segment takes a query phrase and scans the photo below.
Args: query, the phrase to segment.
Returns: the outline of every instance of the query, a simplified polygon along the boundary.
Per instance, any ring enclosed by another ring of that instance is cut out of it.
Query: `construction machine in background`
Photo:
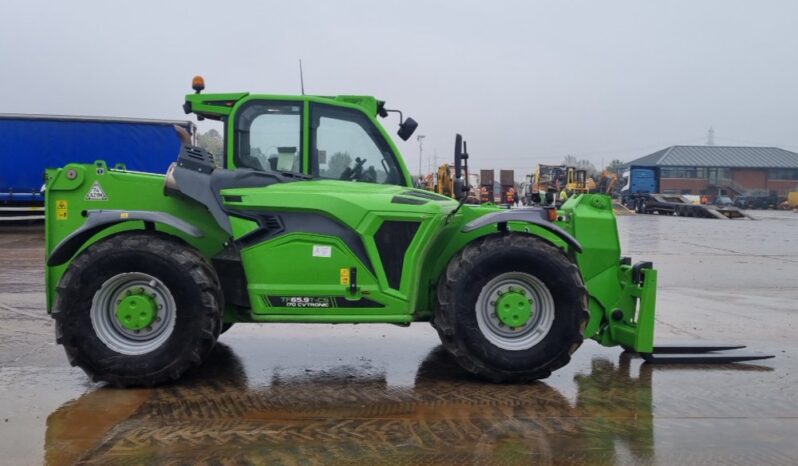
[[[607,170],[603,170],[599,176],[596,188],[598,193],[612,195],[617,185],[618,180],[618,176],[617,174]]]
[[[798,191],[793,191],[788,193],[785,203],[788,209],[798,210]]]
[[[454,178],[453,180],[454,167],[448,164],[444,164],[438,167],[436,173],[427,175],[424,180],[429,180],[423,184],[424,189],[452,198],[456,198],[454,190]],[[469,191],[466,203],[471,204],[480,204],[478,193],[479,179],[478,175],[472,173],[468,175],[469,177]]]
[[[550,205],[561,205],[568,197],[578,194],[585,194],[596,191],[598,186],[595,180],[588,176],[587,170],[565,165],[551,165],[539,164],[532,175],[527,192],[527,204]]]
[[[554,205],[559,193],[569,182],[568,175],[568,171],[566,165],[552,165],[538,164],[532,176],[529,203],[535,205]]]
[[[437,168],[437,176],[434,191],[448,197],[454,197],[454,190],[452,173],[452,169],[448,164],[444,164]]]
[[[592,192],[596,190],[596,183],[593,178],[587,176],[587,170],[582,169],[578,169],[574,167],[567,167],[567,178],[568,182],[565,187],[565,190],[568,196],[576,194],[584,194]]]

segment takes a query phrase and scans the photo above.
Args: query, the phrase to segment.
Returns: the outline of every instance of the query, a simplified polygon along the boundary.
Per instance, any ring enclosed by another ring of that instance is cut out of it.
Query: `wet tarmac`
[[[393,464],[798,464],[798,342],[798,213],[754,212],[759,221],[727,221],[651,216],[619,217],[623,249],[636,259],[652,259],[660,272],[657,338],[671,340],[703,339],[740,342],[778,357],[757,363],[710,366],[650,366],[613,348],[586,342],[569,365],[542,382],[524,385],[493,385],[474,380],[456,368],[439,346],[434,330],[422,323],[406,328],[383,325],[238,325],[223,336],[208,362],[177,384],[154,389],[120,390],[91,383],[80,370],[69,367],[61,348],[54,344],[53,325],[43,308],[43,232],[35,226],[0,229],[0,464]]]

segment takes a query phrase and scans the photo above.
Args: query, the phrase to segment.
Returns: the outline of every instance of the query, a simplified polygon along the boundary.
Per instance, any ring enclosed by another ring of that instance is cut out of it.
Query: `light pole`
[[[422,172],[423,168],[422,160],[423,148],[423,139],[427,136],[423,135],[417,135],[417,139],[419,146],[419,181],[420,183],[423,178]]]

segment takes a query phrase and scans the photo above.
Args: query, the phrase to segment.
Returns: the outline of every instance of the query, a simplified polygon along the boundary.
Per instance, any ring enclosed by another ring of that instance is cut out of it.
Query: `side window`
[[[302,110],[303,106],[302,102],[252,102],[244,106],[238,113],[235,123],[236,151],[236,165],[241,168],[250,168],[263,171],[300,172],[302,156],[301,140]]]
[[[313,104],[310,110],[315,131],[313,137],[313,173],[322,178],[386,184],[405,185],[404,180],[393,153],[387,143],[370,120],[359,111],[317,104]]]

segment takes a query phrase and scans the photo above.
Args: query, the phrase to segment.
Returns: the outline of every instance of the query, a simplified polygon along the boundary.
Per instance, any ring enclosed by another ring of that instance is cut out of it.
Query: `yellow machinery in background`
[[[567,181],[565,188],[566,192],[570,195],[577,194],[584,194],[596,190],[596,184],[592,177],[587,177],[587,171],[582,169],[577,169],[573,167],[567,167],[566,177]]]
[[[603,194],[612,195],[615,188],[619,177],[615,173],[605,170],[601,173],[597,186],[597,192]]]
[[[454,190],[454,167],[447,164],[443,164],[437,168],[437,172],[426,175],[422,188],[451,198],[456,198]],[[469,191],[467,195],[466,203],[471,204],[480,204],[479,191],[479,176],[471,172],[468,176],[468,181]]]
[[[544,195],[560,194],[564,191],[569,196],[576,194],[597,193],[612,195],[618,181],[618,177],[615,173],[605,170],[595,179],[586,175],[588,171],[571,166],[563,165],[547,165],[539,164],[534,172],[530,177],[530,184],[528,198],[528,202],[533,203],[541,202]]]
[[[547,194],[558,193],[571,181],[572,175],[569,177],[568,173],[572,167],[567,167],[563,165],[550,165],[538,164],[534,172],[531,177],[531,184],[532,202],[537,203],[542,201],[542,197]]]
[[[434,191],[439,194],[449,197],[454,197],[453,193],[454,191],[454,180],[452,176],[452,171],[448,164],[442,164],[437,171],[437,180]]]

